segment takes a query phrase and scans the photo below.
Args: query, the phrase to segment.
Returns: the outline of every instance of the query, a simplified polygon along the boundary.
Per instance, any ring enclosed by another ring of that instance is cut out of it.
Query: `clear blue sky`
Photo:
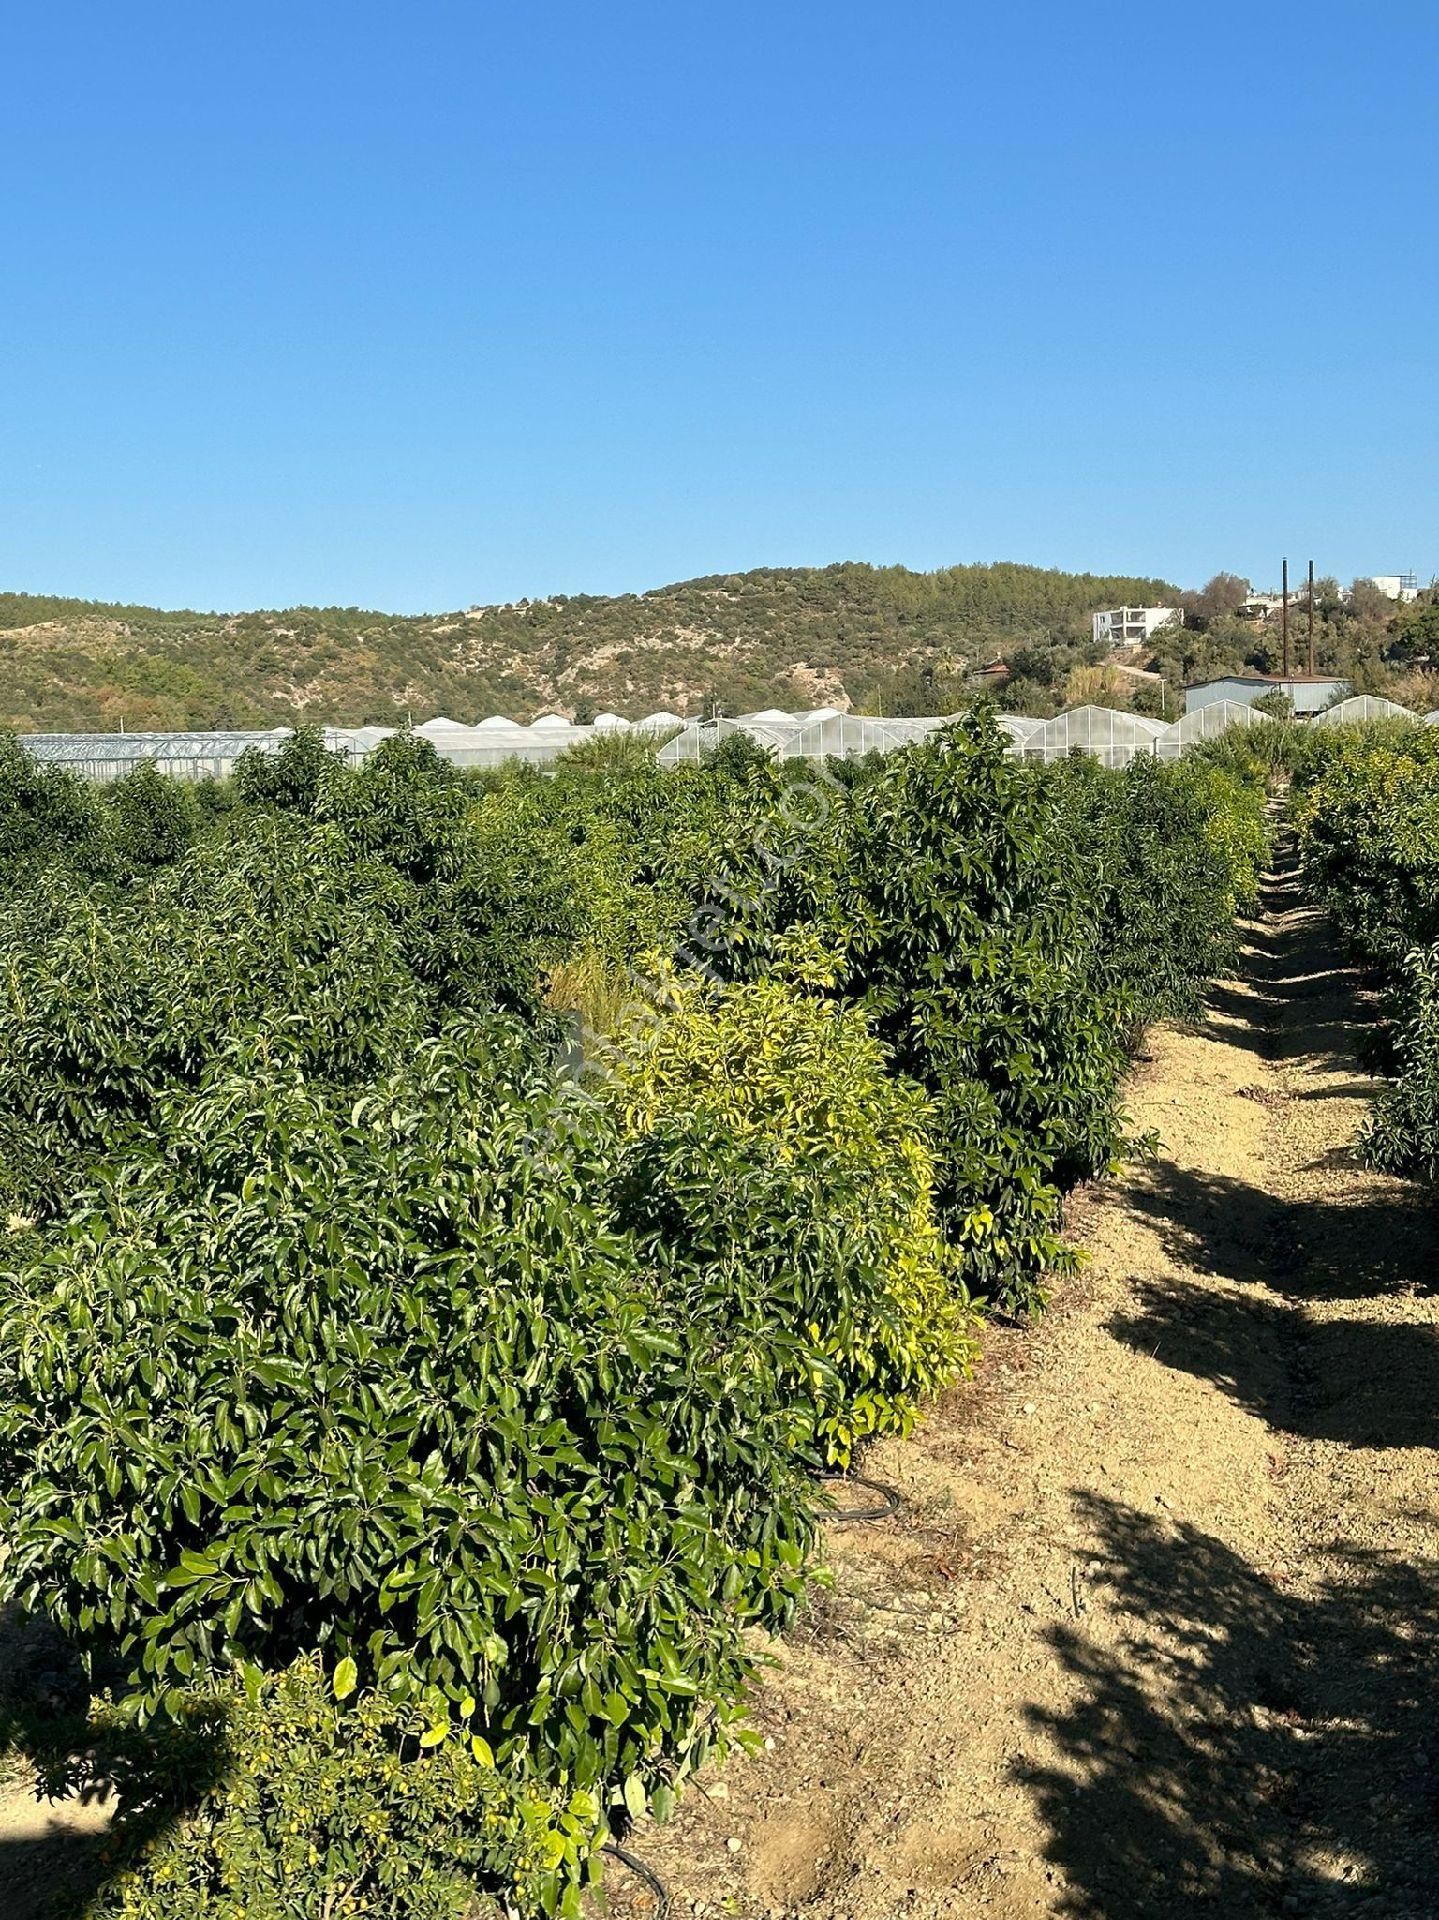
[[[1282,551],[1339,573],[1439,568],[1438,9],[1431,4],[1040,3],[547,0],[189,0],[13,1],[1,11],[0,586],[209,608],[339,602],[411,611],[558,591],[638,589],[699,573],[857,557],[924,567],[993,557],[1199,580],[1223,566],[1271,583]]]

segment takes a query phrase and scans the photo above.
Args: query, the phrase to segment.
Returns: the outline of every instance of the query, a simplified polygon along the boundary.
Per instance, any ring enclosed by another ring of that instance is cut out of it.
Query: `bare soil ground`
[[[801,1920],[925,1920],[974,1915],[1152,1920],[1296,1914],[1430,1920],[1439,1915],[1439,1351],[1434,1215],[1419,1192],[1358,1168],[1350,1149],[1372,1089],[1346,1046],[1354,989],[1284,872],[1271,879],[1241,980],[1218,989],[1202,1029],[1158,1032],[1130,1090],[1135,1126],[1161,1134],[1159,1159],[1078,1203],[1072,1223],[1091,1261],[1035,1332],[992,1331],[980,1377],[945,1398],[912,1440],[876,1449],[866,1466],[905,1495],[899,1519],[832,1532],[833,1585],[782,1647],[755,1709],[767,1751],[702,1778],[669,1828],[642,1827],[630,1844],[670,1882],[675,1912]],[[38,1808],[17,1782],[0,1794],[0,1916],[31,1920],[72,1871],[83,1886],[97,1810]],[[614,1912],[645,1912],[626,1873],[613,1870]]]
[[[979,1379],[947,1396],[911,1441],[878,1448],[865,1467],[903,1490],[900,1518],[832,1533],[833,1589],[785,1644],[755,1706],[767,1751],[701,1779],[669,1828],[644,1827],[630,1843],[669,1881],[675,1912],[818,1920],[940,1920],[940,1916],[1102,1916],[1106,1920],[1298,1915],[1439,1916],[1439,1350],[1434,1215],[1416,1189],[1358,1168],[1351,1147],[1372,1090],[1345,1039],[1355,988],[1285,870],[1271,877],[1240,980],[1219,988],[1202,1029],[1159,1031],[1130,1091],[1134,1122],[1162,1136],[1159,1159],[1080,1202],[1074,1223],[1091,1263],[1034,1334],[994,1335]],[[640,1912],[615,1871],[613,1907]]]

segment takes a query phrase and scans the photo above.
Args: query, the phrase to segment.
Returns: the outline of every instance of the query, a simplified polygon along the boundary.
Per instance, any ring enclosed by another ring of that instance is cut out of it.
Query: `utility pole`
[[[1289,628],[1289,595],[1287,557],[1282,561],[1282,599],[1281,616],[1283,675],[1286,680],[1291,677],[1291,662]]]
[[[1312,678],[1316,673],[1316,644],[1315,640],[1314,563],[1311,558],[1308,564],[1308,672]]]

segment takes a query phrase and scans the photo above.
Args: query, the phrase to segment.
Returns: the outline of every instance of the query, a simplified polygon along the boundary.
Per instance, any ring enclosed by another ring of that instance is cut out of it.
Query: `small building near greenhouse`
[[[1186,714],[1217,701],[1229,701],[1249,706],[1266,694],[1277,691],[1289,698],[1297,717],[1311,716],[1321,711],[1348,691],[1348,682],[1341,678],[1308,674],[1272,675],[1253,673],[1226,676],[1187,687],[1185,691]]]

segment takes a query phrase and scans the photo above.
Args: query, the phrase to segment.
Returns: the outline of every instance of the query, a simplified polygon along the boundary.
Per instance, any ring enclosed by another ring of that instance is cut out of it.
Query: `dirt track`
[[[676,1911],[856,1920],[1082,1915],[1117,1920],[1282,1914],[1439,1916],[1439,1323],[1433,1219],[1413,1189],[1356,1168],[1349,1150],[1370,1091],[1345,1044],[1352,987],[1284,873],[1271,880],[1241,981],[1219,989],[1202,1030],[1160,1032],[1131,1092],[1134,1122],[1162,1135],[1160,1159],[1077,1208],[1074,1225],[1093,1260],[1035,1336],[995,1336],[980,1381],[947,1397],[916,1437],[870,1457],[909,1503],[900,1520],[834,1533],[835,1588],[786,1644],[756,1711],[770,1750],[701,1782],[668,1830],[644,1829],[633,1843],[671,1882]]]

